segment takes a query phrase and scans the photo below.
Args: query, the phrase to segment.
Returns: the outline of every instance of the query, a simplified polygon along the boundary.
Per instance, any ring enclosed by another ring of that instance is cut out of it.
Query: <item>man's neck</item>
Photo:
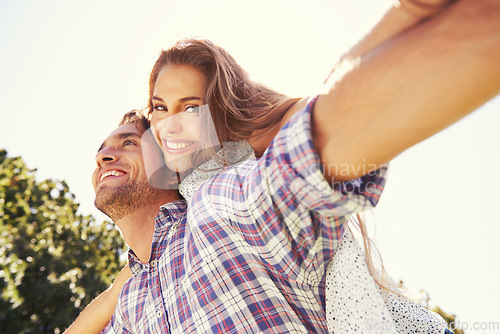
[[[151,204],[126,215],[114,223],[120,228],[125,241],[138,257],[141,262],[146,263],[149,261],[153,236],[155,227],[155,217],[159,211],[159,205]]]

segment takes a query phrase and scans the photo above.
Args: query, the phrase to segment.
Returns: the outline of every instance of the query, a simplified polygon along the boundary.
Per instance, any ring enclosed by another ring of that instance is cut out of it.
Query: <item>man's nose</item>
[[[119,157],[115,149],[111,148],[112,147],[108,147],[100,150],[96,155],[96,160],[98,167],[100,167],[105,164],[108,163],[116,161],[120,158]]]

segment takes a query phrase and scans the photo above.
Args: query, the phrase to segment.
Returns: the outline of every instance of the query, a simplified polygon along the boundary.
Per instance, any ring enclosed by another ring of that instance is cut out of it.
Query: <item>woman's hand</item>
[[[381,44],[406,31],[417,26],[421,22],[434,16],[451,4],[457,0],[396,0],[381,19],[364,38],[343,55],[339,63],[343,60],[349,58],[354,58],[362,56],[375,48]]]

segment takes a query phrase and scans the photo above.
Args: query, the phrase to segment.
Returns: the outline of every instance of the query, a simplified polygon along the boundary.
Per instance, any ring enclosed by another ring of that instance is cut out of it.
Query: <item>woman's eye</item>
[[[152,108],[155,110],[164,112],[168,110],[164,107],[165,106],[160,105],[157,105]]]
[[[184,112],[189,113],[197,114],[201,111],[200,110],[199,106],[188,106],[184,111]]]

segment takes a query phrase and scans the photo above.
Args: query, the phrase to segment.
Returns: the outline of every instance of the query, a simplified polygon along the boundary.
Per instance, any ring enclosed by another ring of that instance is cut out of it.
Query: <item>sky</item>
[[[182,37],[196,36],[208,38],[227,49],[254,78],[290,95],[305,96],[316,93],[338,57],[364,35],[392,2],[367,0],[255,1],[110,1],[0,0],[0,148],[6,149],[10,156],[22,156],[29,168],[37,168],[38,178],[66,180],[80,205],[80,213],[95,215],[99,221],[106,218],[93,207],[93,193],[90,176],[95,166],[95,154],[102,141],[113,130],[124,113],[146,105],[149,72],[160,51]],[[371,231],[390,275],[416,293],[423,289],[429,293],[431,301],[457,317],[470,328],[476,323],[500,322],[500,264],[497,258],[500,248],[496,239],[500,232],[499,192],[500,136],[496,126],[500,123],[500,99],[498,97],[446,130],[406,151],[392,162],[386,188],[378,207],[369,215]],[[499,329],[486,333],[500,333]]]

